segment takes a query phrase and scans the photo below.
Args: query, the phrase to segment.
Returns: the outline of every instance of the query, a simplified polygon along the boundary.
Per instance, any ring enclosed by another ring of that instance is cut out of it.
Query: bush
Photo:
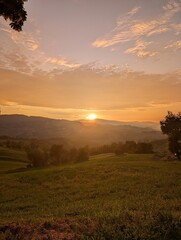
[[[57,144],[53,145],[52,146],[50,150],[50,154],[51,162],[53,165],[60,165],[58,164],[62,163],[66,162],[68,157],[67,155],[67,151],[65,151],[62,145],[55,145]]]
[[[44,151],[38,147],[34,148],[32,148],[30,147],[27,151],[27,156],[29,160],[33,167],[44,167],[48,165],[48,154]]]
[[[76,160],[77,162],[81,162],[89,160],[89,152],[87,147],[83,147],[85,148],[80,148],[78,151]]]
[[[136,153],[143,154],[148,154],[153,153],[153,147],[151,143],[138,143],[137,146]]]
[[[145,142],[140,143],[136,143],[133,141],[127,141],[126,143],[122,144],[120,143],[118,144],[116,149],[115,152],[116,155],[121,155],[125,153],[133,153],[144,154],[148,154],[153,153],[153,147],[151,143],[143,143]]]
[[[70,151],[68,153],[68,161],[71,162],[76,162],[77,160],[78,154],[78,150],[75,148],[74,148],[70,149]]]

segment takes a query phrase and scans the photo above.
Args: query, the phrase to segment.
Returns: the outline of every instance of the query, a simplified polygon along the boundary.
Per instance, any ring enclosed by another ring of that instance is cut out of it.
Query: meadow
[[[58,167],[40,168],[26,168],[27,164],[26,159],[22,159],[23,154],[16,152],[14,158],[0,158],[0,239],[20,239],[87,239],[96,240],[100,239],[127,240],[135,239],[140,240],[173,240],[181,239],[181,162],[177,161],[165,161],[155,158],[153,154],[126,154],[122,156],[116,156],[112,154],[104,154],[93,157],[88,161],[80,163],[63,165]]]

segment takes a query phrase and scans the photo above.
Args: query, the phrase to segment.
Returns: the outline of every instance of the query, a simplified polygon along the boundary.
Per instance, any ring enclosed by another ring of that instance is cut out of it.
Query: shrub
[[[48,165],[48,154],[44,151],[38,147],[34,148],[30,147],[27,151],[27,156],[29,160],[33,167],[44,167]]]
[[[76,161],[79,162],[87,161],[89,158],[89,152],[87,147],[83,147],[85,148],[80,148],[78,151]]]

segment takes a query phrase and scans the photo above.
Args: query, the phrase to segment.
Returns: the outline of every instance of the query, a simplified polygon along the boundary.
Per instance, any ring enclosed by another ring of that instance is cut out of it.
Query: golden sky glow
[[[85,118],[91,121],[96,119],[97,117],[98,116],[94,113],[91,113]]]
[[[124,1],[110,0],[72,0],[68,1],[30,0],[24,5],[28,13],[28,19],[24,26],[23,31],[19,33],[12,30],[4,19],[0,17],[0,91],[0,105],[4,114],[16,114],[36,115],[55,118],[73,119],[85,119],[90,113],[94,113],[101,118],[125,121],[158,121],[164,117],[168,110],[178,113],[181,109],[181,0],[161,0],[157,1],[137,0]],[[104,11],[101,10],[104,5]]]

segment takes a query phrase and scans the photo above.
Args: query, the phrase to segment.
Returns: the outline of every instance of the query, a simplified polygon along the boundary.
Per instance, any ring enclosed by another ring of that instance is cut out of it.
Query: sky
[[[2,114],[22,114],[48,117],[53,118],[74,120],[83,119],[90,113],[96,113],[98,118],[123,121],[152,121],[159,122],[170,111],[176,113],[181,111],[181,0],[60,0],[29,0],[25,4],[25,8],[28,14],[28,18],[24,25],[22,32],[17,32],[11,29],[8,22],[0,17],[0,102]]]

